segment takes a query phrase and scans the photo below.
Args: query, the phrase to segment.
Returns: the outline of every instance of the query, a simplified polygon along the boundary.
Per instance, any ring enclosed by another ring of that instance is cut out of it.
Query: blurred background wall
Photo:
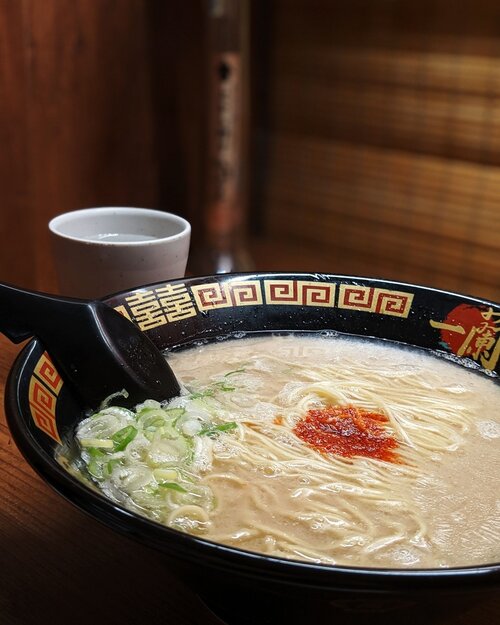
[[[250,113],[248,117],[248,224],[250,247],[257,268],[329,271],[413,281],[500,300],[500,2],[487,0],[250,0]],[[204,132],[206,101],[203,79],[205,28],[202,0],[0,0],[0,280],[45,290],[55,289],[47,229],[49,217],[74,208],[101,205],[130,205],[161,208],[185,215],[193,223],[195,245],[202,235],[199,226],[203,202]]]

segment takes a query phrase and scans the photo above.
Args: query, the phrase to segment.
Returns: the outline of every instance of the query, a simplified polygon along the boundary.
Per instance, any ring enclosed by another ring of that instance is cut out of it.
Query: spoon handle
[[[49,330],[55,330],[60,320],[61,303],[65,305],[66,314],[72,310],[76,311],[86,305],[85,301],[54,296],[24,289],[4,283],[0,283],[0,331],[14,343],[19,343],[37,334],[40,329]]]
[[[65,380],[71,384],[87,406],[92,408],[98,406],[103,399],[111,394],[125,390],[128,395],[122,403],[131,407],[149,398],[161,401],[174,397],[180,393],[180,386],[172,370],[159,350],[147,336],[134,324],[102,301],[92,301],[61,297],[26,290],[0,282],[0,331],[15,344],[35,335],[51,356],[58,371]]]

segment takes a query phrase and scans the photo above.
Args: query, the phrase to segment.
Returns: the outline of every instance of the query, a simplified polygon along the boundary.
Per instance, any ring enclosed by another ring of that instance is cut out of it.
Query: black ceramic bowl
[[[457,601],[500,586],[500,562],[479,566],[434,570],[391,570],[319,565],[264,556],[213,543],[166,528],[119,507],[73,477],[55,460],[62,441],[72,436],[76,423],[82,418],[83,410],[59,376],[38,340],[32,341],[22,352],[11,370],[6,397],[6,414],[15,442],[28,461],[50,485],[79,508],[113,528],[165,554],[168,565],[176,568],[229,623],[282,622],[284,605],[288,606],[288,622],[329,622],[334,608],[337,621],[351,609],[358,610],[357,623],[365,609],[369,619],[376,610],[407,610],[412,603],[411,614],[424,613],[429,603],[448,611]],[[105,301],[138,324],[162,350],[168,350],[236,333],[299,331],[314,332],[329,330],[356,335],[376,337],[433,350],[491,374],[491,384],[497,384],[500,367],[500,305],[491,302],[414,285],[363,278],[318,274],[260,273],[190,278],[143,287],[108,297]],[[253,599],[248,602],[248,591],[259,589]]]

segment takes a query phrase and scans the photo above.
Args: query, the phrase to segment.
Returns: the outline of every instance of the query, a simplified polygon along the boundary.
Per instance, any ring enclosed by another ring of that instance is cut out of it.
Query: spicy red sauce
[[[295,426],[293,430],[298,437],[318,451],[350,458],[356,456],[363,456],[391,462],[399,462],[399,457],[394,451],[398,446],[397,440],[385,430],[383,424],[389,421],[385,415],[349,405],[347,406],[334,406],[319,410],[310,410]]]

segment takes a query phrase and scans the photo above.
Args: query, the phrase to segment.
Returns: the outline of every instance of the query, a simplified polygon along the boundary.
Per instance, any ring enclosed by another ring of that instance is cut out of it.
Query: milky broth
[[[226,412],[242,428],[238,436],[231,432],[214,440],[212,466],[201,478],[214,492],[216,504],[203,537],[252,551],[308,561],[361,566],[416,568],[461,566],[500,561],[500,389],[497,380],[417,349],[401,348],[388,342],[340,337],[268,336],[220,341],[171,354],[168,359],[178,377],[191,393],[222,378],[230,390],[218,398]],[[366,406],[390,414],[389,428],[398,442],[402,460],[400,464],[365,458],[331,458],[297,439],[292,427],[306,410],[334,403]]]

